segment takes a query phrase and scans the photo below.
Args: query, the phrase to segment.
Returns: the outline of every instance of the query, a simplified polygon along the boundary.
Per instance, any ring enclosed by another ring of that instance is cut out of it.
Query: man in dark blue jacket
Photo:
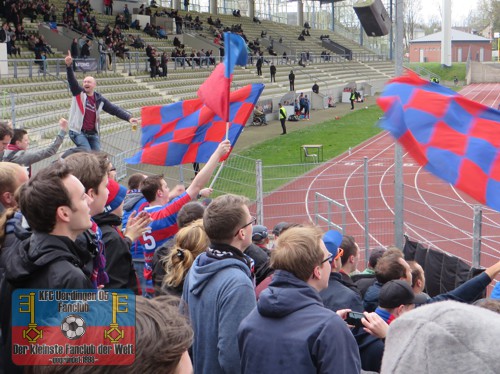
[[[241,373],[286,373],[290,374],[327,373],[358,374],[361,368],[358,348],[354,339],[346,324],[337,314],[323,306],[319,292],[327,287],[331,268],[331,262],[336,255],[329,252],[322,240],[322,231],[314,227],[295,227],[287,230],[280,237],[277,244],[271,255],[271,266],[275,271],[273,279],[268,288],[261,293],[257,306],[241,323],[238,330],[238,344],[241,356]]]
[[[343,241],[343,237],[341,233],[337,231],[332,230],[328,233],[337,240],[325,243],[329,252],[335,254],[334,260],[332,263],[332,270],[330,275],[328,287],[320,292],[320,295],[326,308],[336,311],[342,309],[351,309],[352,311],[361,312],[363,311],[363,305],[362,300],[359,294],[353,290],[343,281],[342,276],[339,272],[341,268],[341,259],[345,251],[340,246]]]

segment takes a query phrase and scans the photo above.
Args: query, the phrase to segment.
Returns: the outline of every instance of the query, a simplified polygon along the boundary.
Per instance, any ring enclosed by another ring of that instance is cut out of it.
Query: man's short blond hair
[[[309,226],[305,227],[294,227],[287,230],[280,235],[275,248],[271,254],[270,266],[276,270],[284,270],[291,273],[301,280],[306,281],[310,278],[316,266],[320,265],[323,260],[325,255],[320,245],[322,239],[323,233],[320,229],[314,226]]]

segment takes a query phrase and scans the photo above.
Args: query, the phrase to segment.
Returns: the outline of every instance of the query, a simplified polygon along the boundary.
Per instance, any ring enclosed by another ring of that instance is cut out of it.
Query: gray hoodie
[[[218,260],[207,257],[206,252],[196,258],[185,280],[182,299],[187,303],[187,307],[181,303],[181,312],[188,312],[195,334],[193,346],[193,365],[195,373],[227,373],[236,374],[240,373],[240,357],[238,349],[236,332],[240,323],[251,311],[256,305],[256,299],[250,270],[244,262],[231,258]]]

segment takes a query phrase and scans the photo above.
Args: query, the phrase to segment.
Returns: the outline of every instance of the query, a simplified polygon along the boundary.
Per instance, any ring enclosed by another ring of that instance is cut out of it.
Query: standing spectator
[[[168,260],[177,240],[180,231],[198,220],[201,222],[201,227],[203,230],[202,222],[205,206],[197,201],[191,201],[183,206],[179,211],[177,218],[177,224],[179,231],[174,237],[170,239],[161,246],[155,250],[152,262],[152,277],[155,294],[157,296],[165,293],[166,287],[162,287],[166,273],[166,268]],[[192,238],[191,232],[189,235],[184,235],[185,240],[182,241],[193,243],[192,241],[187,238]],[[182,279],[182,283],[184,283],[184,278],[192,264],[192,261],[187,269],[185,267],[185,273]],[[189,244],[191,250],[197,245],[195,244]],[[180,261],[183,265],[188,264],[184,260]],[[182,289],[177,296],[182,297]],[[198,255],[196,255],[191,259],[193,260]],[[206,245],[203,249],[203,252],[206,248]],[[166,291],[172,291],[170,289]]]
[[[68,121],[62,117],[59,121],[60,130],[53,143],[49,146],[45,148],[34,150],[28,150],[29,144],[29,137],[27,131],[23,129],[15,129],[11,142],[5,152],[4,151],[3,161],[12,162],[26,167],[30,176],[31,176],[31,165],[37,162],[50,157],[54,155],[60,147],[68,131]]]
[[[162,290],[175,295],[181,297],[183,293],[184,283],[186,277],[196,257],[206,250],[210,243],[208,238],[204,230],[202,219],[198,219],[187,226],[181,228],[174,238],[174,244],[169,253],[159,262],[164,266],[165,272],[165,276],[161,283]]]
[[[274,82],[276,82],[275,78],[276,72],[276,65],[275,67],[274,63],[271,63],[270,67],[271,83]]]
[[[341,257],[342,267],[339,271],[345,284],[354,291],[360,294],[359,290],[351,278],[351,274],[357,271],[357,266],[360,256],[360,252],[358,244],[355,241],[354,237],[348,235],[344,235],[342,242],[340,246],[343,250],[343,254]]]
[[[178,14],[175,15],[175,19],[176,33],[177,35],[182,34],[182,30],[183,18]]]
[[[131,224],[127,225],[125,231],[122,235],[119,229],[122,223],[123,201],[126,195],[126,188],[120,185],[110,178],[107,185],[108,197],[103,212],[93,216],[93,219],[102,231],[102,238],[105,248],[106,265],[105,270],[109,277],[109,283],[104,287],[114,289],[130,289],[136,294],[140,294],[138,278],[133,264],[130,250],[133,242],[145,232],[150,221],[148,214],[144,212],[139,216],[139,221],[132,217]]]
[[[183,5],[184,5],[184,9],[187,13],[189,6],[189,0],[184,0]]]
[[[341,268],[341,258],[346,251],[341,247],[342,239],[342,235],[340,232],[333,230],[329,230],[323,237],[323,241],[329,252],[335,255],[335,256],[332,262],[332,268],[329,280],[328,287],[320,292],[320,295],[326,308],[330,309],[335,312],[342,309],[350,309],[357,312],[363,312],[363,305],[362,300],[359,294],[348,287],[343,280],[340,272]]]
[[[159,75],[158,69],[159,63],[157,60],[156,55],[156,49],[153,49],[149,58],[150,70],[150,77],[153,78],[154,78]]]
[[[331,262],[335,255],[330,253],[321,239],[322,231],[315,227],[298,227],[289,229],[281,235],[276,246],[271,255],[271,267],[275,270],[273,278],[268,288],[261,293],[257,306],[242,322],[238,329],[238,344],[241,355],[241,373],[328,373],[359,374],[361,369],[359,353],[355,340],[345,322],[334,312],[324,307],[319,292],[327,287],[331,266]]]
[[[498,346],[500,331],[500,318],[497,313],[474,306],[448,301],[417,308],[413,311],[406,313],[391,324],[385,342],[385,348],[381,371],[383,373],[399,374],[411,372],[417,374],[430,373],[451,373],[455,372],[470,373],[495,373],[499,372],[497,349],[491,348]]]
[[[71,56],[80,56],[78,43],[78,39],[77,38],[73,38],[73,40],[70,46],[70,50]],[[74,62],[73,63],[73,69],[76,70],[76,66]]]
[[[356,93],[354,89],[351,89],[350,98],[351,106],[351,110],[354,110],[354,103],[356,99]]]
[[[229,151],[230,145],[230,141],[223,141],[218,147],[205,166],[193,180],[190,186],[174,200],[170,201],[170,191],[162,175],[156,175],[150,176],[143,181],[141,185],[141,191],[148,202],[150,206],[144,208],[152,217],[151,229],[144,233],[140,241],[144,247],[144,273],[146,282],[148,287],[152,288],[152,261],[155,250],[168,240],[175,235],[178,229],[176,220],[180,209],[186,204],[197,197],[200,192],[206,196],[212,191],[208,190],[202,191],[205,185],[209,180],[218,163],[219,159]]]
[[[319,87],[316,81],[312,87],[312,92],[317,93],[315,94],[319,94]]]
[[[90,57],[91,44],[91,40],[87,40],[83,45],[81,49],[80,56],[81,58],[85,59]]]
[[[257,59],[256,65],[257,71],[258,76],[261,76],[262,74],[263,55],[259,55]]]
[[[6,150],[11,141],[13,134],[12,126],[10,122],[0,121],[0,159],[3,159],[5,148]]]
[[[112,15],[113,13],[113,0],[104,0],[105,14],[108,15]]]
[[[73,59],[69,50],[65,60],[67,68],[67,77],[73,97],[70,110],[69,123],[70,130],[69,135],[71,139],[77,146],[85,148],[89,150],[100,150],[99,125],[100,113],[103,111],[136,125],[139,121],[127,112],[109,101],[99,93],[94,91],[96,86],[96,79],[90,76],[84,78],[83,83],[83,87],[79,86],[74,74],[72,67]]]
[[[4,22],[0,31],[0,42],[2,43],[6,43],[7,49],[7,53],[10,54],[11,52],[11,33],[10,28],[8,22]]]
[[[39,172],[19,189],[18,194],[19,208],[33,232],[30,238],[17,244],[12,250],[11,255],[4,257],[6,273],[4,286],[2,286],[2,305],[6,306],[0,315],[0,321],[2,328],[2,340],[6,348],[1,350],[2,364],[6,367],[12,365],[10,351],[12,346],[11,339],[11,292],[19,288],[64,289],[90,289],[94,288],[90,280],[90,275],[85,268],[80,256],[81,251],[75,242],[77,236],[91,227],[89,208],[90,199],[80,181],[74,176],[70,174],[68,166],[57,161]]]
[[[167,65],[168,61],[168,57],[166,51],[164,51],[161,56],[160,65],[160,66],[162,70],[162,75],[163,77],[167,77],[168,73],[168,67]]]
[[[310,101],[307,94],[306,96],[305,94],[304,101],[304,118],[307,120],[311,119],[310,118],[309,114],[310,110]]]
[[[125,20],[126,24],[129,25],[130,25],[131,21],[131,17],[130,12],[128,8],[128,4],[125,4],[124,6],[123,13]]]
[[[286,131],[286,127],[285,123],[287,119],[287,114],[286,109],[281,105],[283,104],[279,103],[279,117],[282,129],[282,131],[281,135],[285,135],[287,133]]]
[[[293,70],[291,70],[289,75],[290,91],[295,91],[294,85],[295,75],[293,72]]]
[[[203,224],[211,243],[204,253],[196,258],[185,280],[181,306],[181,310],[188,311],[194,332],[194,342],[192,346],[194,373],[229,373],[236,374],[240,373],[240,357],[235,333],[240,323],[252,310],[256,304],[252,275],[253,261],[242,252],[251,244],[252,226],[257,220],[251,216],[247,206],[248,200],[244,197],[233,195],[222,195],[213,200],[205,210]]]

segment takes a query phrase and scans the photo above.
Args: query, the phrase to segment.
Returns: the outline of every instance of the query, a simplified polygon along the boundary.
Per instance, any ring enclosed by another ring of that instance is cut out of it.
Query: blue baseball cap
[[[343,236],[339,231],[334,230],[330,230],[325,233],[323,237],[323,241],[327,249],[331,254],[336,255],[337,255],[338,251],[338,249],[340,246],[342,242]]]

